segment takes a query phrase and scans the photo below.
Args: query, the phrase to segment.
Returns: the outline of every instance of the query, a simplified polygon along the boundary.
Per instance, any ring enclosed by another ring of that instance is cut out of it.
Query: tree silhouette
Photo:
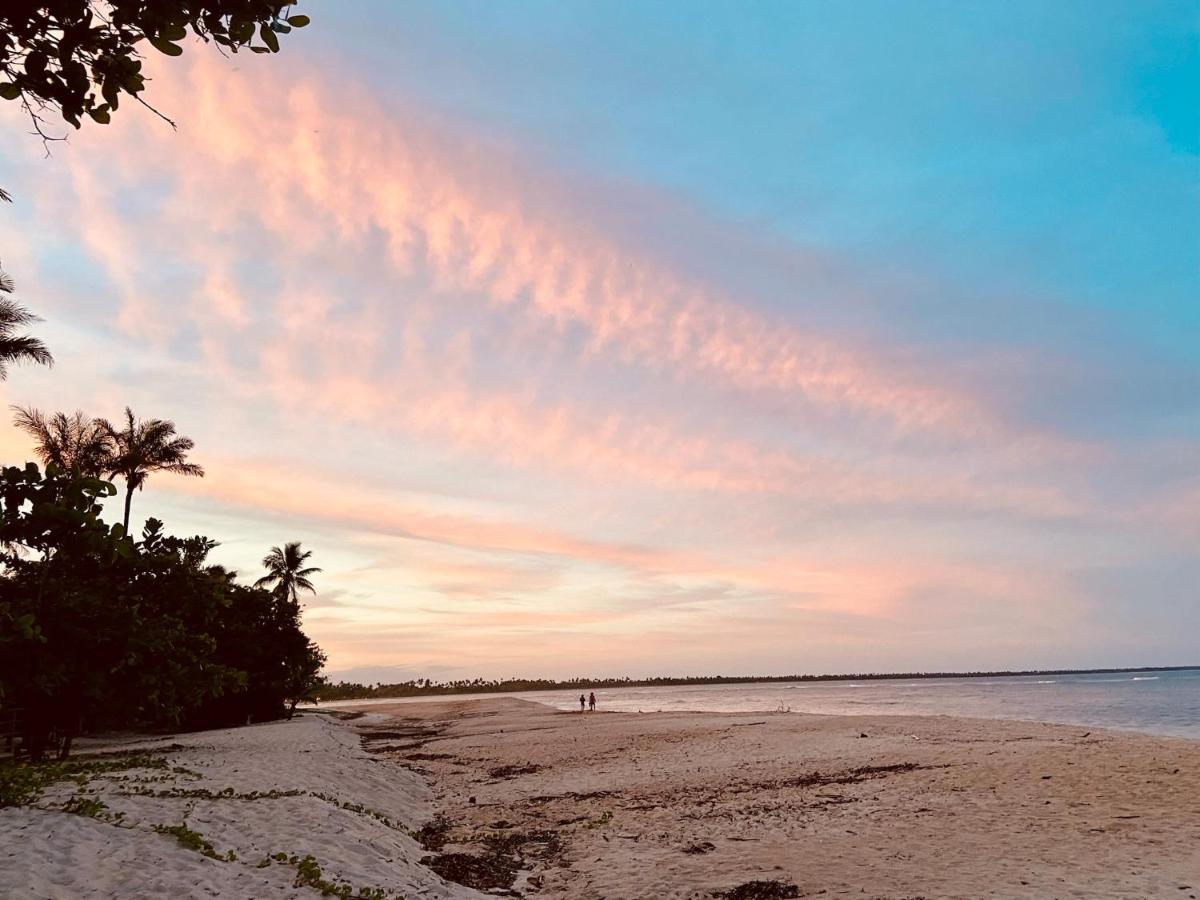
[[[18,101],[43,140],[62,139],[45,133],[42,112],[54,111],[78,130],[86,119],[105,125],[125,95],[149,107],[141,95],[148,81],[143,72],[142,53],[150,48],[175,58],[183,53],[182,43],[192,36],[231,53],[245,48],[257,53],[274,53],[280,50],[279,36],[309,23],[308,16],[291,13],[291,3],[268,0],[111,0],[102,4],[89,0],[42,0],[38,3],[10,0],[0,5],[0,99]]]
[[[55,465],[64,472],[91,477],[101,477],[112,457],[113,445],[108,432],[101,421],[90,418],[80,411],[70,414],[59,412],[49,416],[32,407],[13,406],[15,426],[36,440],[35,450],[45,466]]]
[[[112,443],[112,455],[105,468],[110,475],[124,479],[126,487],[123,525],[128,534],[132,494],[135,489],[142,489],[151,473],[161,471],[190,476],[203,477],[203,467],[186,461],[187,454],[195,445],[191,439],[177,434],[175,424],[168,420],[153,419],[143,420],[136,419],[130,408],[126,407],[123,427],[119,429],[105,420],[99,420]]]
[[[263,560],[263,565],[267,570],[267,574],[255,582],[254,587],[273,589],[280,597],[298,605],[298,590],[303,589],[315,594],[315,589],[308,577],[322,570],[316,567],[304,567],[313,552],[301,550],[301,542],[288,542],[281,548],[273,547]]]
[[[30,361],[46,365],[53,365],[53,355],[39,339],[24,335],[15,335],[15,331],[40,319],[4,295],[13,293],[15,286],[10,277],[0,269],[0,381],[7,378],[7,366],[13,363]],[[11,196],[0,187],[0,202],[11,202]]]
[[[6,380],[8,366],[15,363],[26,362],[33,362],[45,365],[53,365],[53,356],[43,342],[35,337],[14,333],[19,329],[40,319],[9,298],[0,296],[0,380]],[[11,294],[14,289],[13,281],[0,269],[0,294]]]

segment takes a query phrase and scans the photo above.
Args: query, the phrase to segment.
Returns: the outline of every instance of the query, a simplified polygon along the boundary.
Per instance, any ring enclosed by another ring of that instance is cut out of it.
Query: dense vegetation
[[[191,442],[176,435],[172,423],[150,419],[151,429],[128,413],[124,429],[78,414],[43,417],[35,411],[19,410],[18,423],[38,439],[45,472],[35,463],[0,470],[0,710],[19,710],[22,746],[35,761],[54,748],[64,756],[74,735],[89,729],[141,727],[208,727],[274,718],[291,712],[319,681],[325,655],[302,633],[297,588],[313,589],[306,576],[318,570],[304,566],[309,554],[294,543],[272,550],[264,561],[268,574],[254,587],[238,583],[236,574],[207,560],[216,543],[203,537],[176,538],[165,533],[162,521],[150,518],[139,537],[128,535],[124,524],[107,524],[102,517],[102,501],[117,494],[117,487],[97,476],[104,471],[127,476],[125,518],[133,485],[140,487],[149,471],[162,468],[162,447],[175,448],[172,466],[185,466]],[[159,439],[131,444],[126,438],[149,431]],[[132,464],[130,446],[140,447],[141,467]]]
[[[882,680],[910,680],[914,679],[1119,673],[1184,670],[1190,667],[1152,667],[1001,671],[888,673],[763,676],[710,676],[656,677],[637,679],[626,677],[617,678],[527,679],[486,680],[481,678],[440,682],[424,678],[399,683],[366,685],[352,682],[323,683],[312,691],[313,698],[320,701],[337,701],[353,699],[394,698],[479,693],[509,693],[537,691],[664,686]]]
[[[0,737],[18,733],[18,747],[36,761],[52,750],[66,756],[73,736],[87,729],[226,725],[287,715],[319,680],[325,656],[301,631],[298,590],[312,590],[309,554],[294,543],[272,549],[264,561],[268,573],[253,585],[239,583],[235,573],[207,561],[216,543],[204,537],[175,537],[154,518],[136,535],[130,529],[132,498],[156,472],[202,477],[205,471],[187,458],[194,445],[166,419],[138,419],[129,408],[118,421],[16,407],[15,425],[32,438],[42,465],[7,466],[0,471]],[[142,53],[150,49],[178,57],[187,38],[214,43],[223,51],[279,52],[281,36],[309,22],[288,4],[266,0],[55,0],[49,2],[0,2],[0,98],[20,103],[44,140],[43,114],[54,113],[78,129],[85,120],[106,124],[124,97],[145,104]],[[13,281],[0,269],[0,381],[19,363],[53,364],[50,350],[27,329],[39,319],[12,299]],[[117,495],[120,484],[124,509],[118,525],[103,520],[104,501]]]

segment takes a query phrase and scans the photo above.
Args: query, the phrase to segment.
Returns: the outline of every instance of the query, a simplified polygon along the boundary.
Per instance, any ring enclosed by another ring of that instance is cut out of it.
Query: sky
[[[0,257],[58,360],[54,369],[17,368],[0,388],[4,404],[174,419],[207,477],[154,476],[133,502],[135,524],[154,514],[175,534],[202,533],[222,542],[212,557],[253,579],[269,546],[300,539],[322,569],[304,618],[335,676],[367,680],[514,676],[756,674],[1189,664],[1200,662],[1200,24],[1194,3],[389,3],[302,3],[313,24],[286,37],[281,55],[224,57],[198,42],[176,60],[150,59],[147,98],[179,128],[127,103],[108,127],[90,126],[46,152],[12,103],[0,110],[0,181],[15,199],[0,212]],[[30,458],[28,439],[0,426],[5,461]]]

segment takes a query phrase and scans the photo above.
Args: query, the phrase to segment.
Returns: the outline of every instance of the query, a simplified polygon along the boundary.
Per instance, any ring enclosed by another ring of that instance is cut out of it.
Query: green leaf
[[[240,19],[231,24],[229,31],[229,35],[232,41],[238,44],[242,44],[246,43],[252,39],[254,32],[254,22],[248,19]]]
[[[10,83],[2,83],[0,86],[0,98],[8,100],[17,99],[21,94],[21,89],[16,84]]]
[[[176,23],[172,23],[160,30],[163,37],[171,41],[179,41],[184,39],[187,34],[187,30],[183,25]]]
[[[280,48],[277,36],[265,22],[260,28],[260,37],[265,45],[269,48],[270,52],[278,52]]]
[[[268,53],[272,52],[267,48],[265,47],[256,46],[252,46],[250,49],[255,53]]]
[[[289,16],[286,20],[289,25],[299,28],[307,26],[311,21],[308,15],[298,14],[297,15]]]
[[[41,74],[45,71],[48,60],[47,56],[44,52],[38,51],[31,51],[25,58],[25,71],[32,76],[37,76]]]
[[[91,109],[88,112],[91,118],[96,122],[100,124],[110,124],[110,115],[107,105],[102,106]]]
[[[150,37],[149,40],[152,45],[163,54],[174,57],[180,56],[183,52],[182,48],[174,44],[162,37]]]

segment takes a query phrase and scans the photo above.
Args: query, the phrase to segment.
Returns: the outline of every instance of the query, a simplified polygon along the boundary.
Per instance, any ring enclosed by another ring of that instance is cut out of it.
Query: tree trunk
[[[133,489],[132,484],[127,484],[127,488],[124,506],[124,519],[123,524],[126,536],[129,536],[129,527],[131,508],[131,504]]]

